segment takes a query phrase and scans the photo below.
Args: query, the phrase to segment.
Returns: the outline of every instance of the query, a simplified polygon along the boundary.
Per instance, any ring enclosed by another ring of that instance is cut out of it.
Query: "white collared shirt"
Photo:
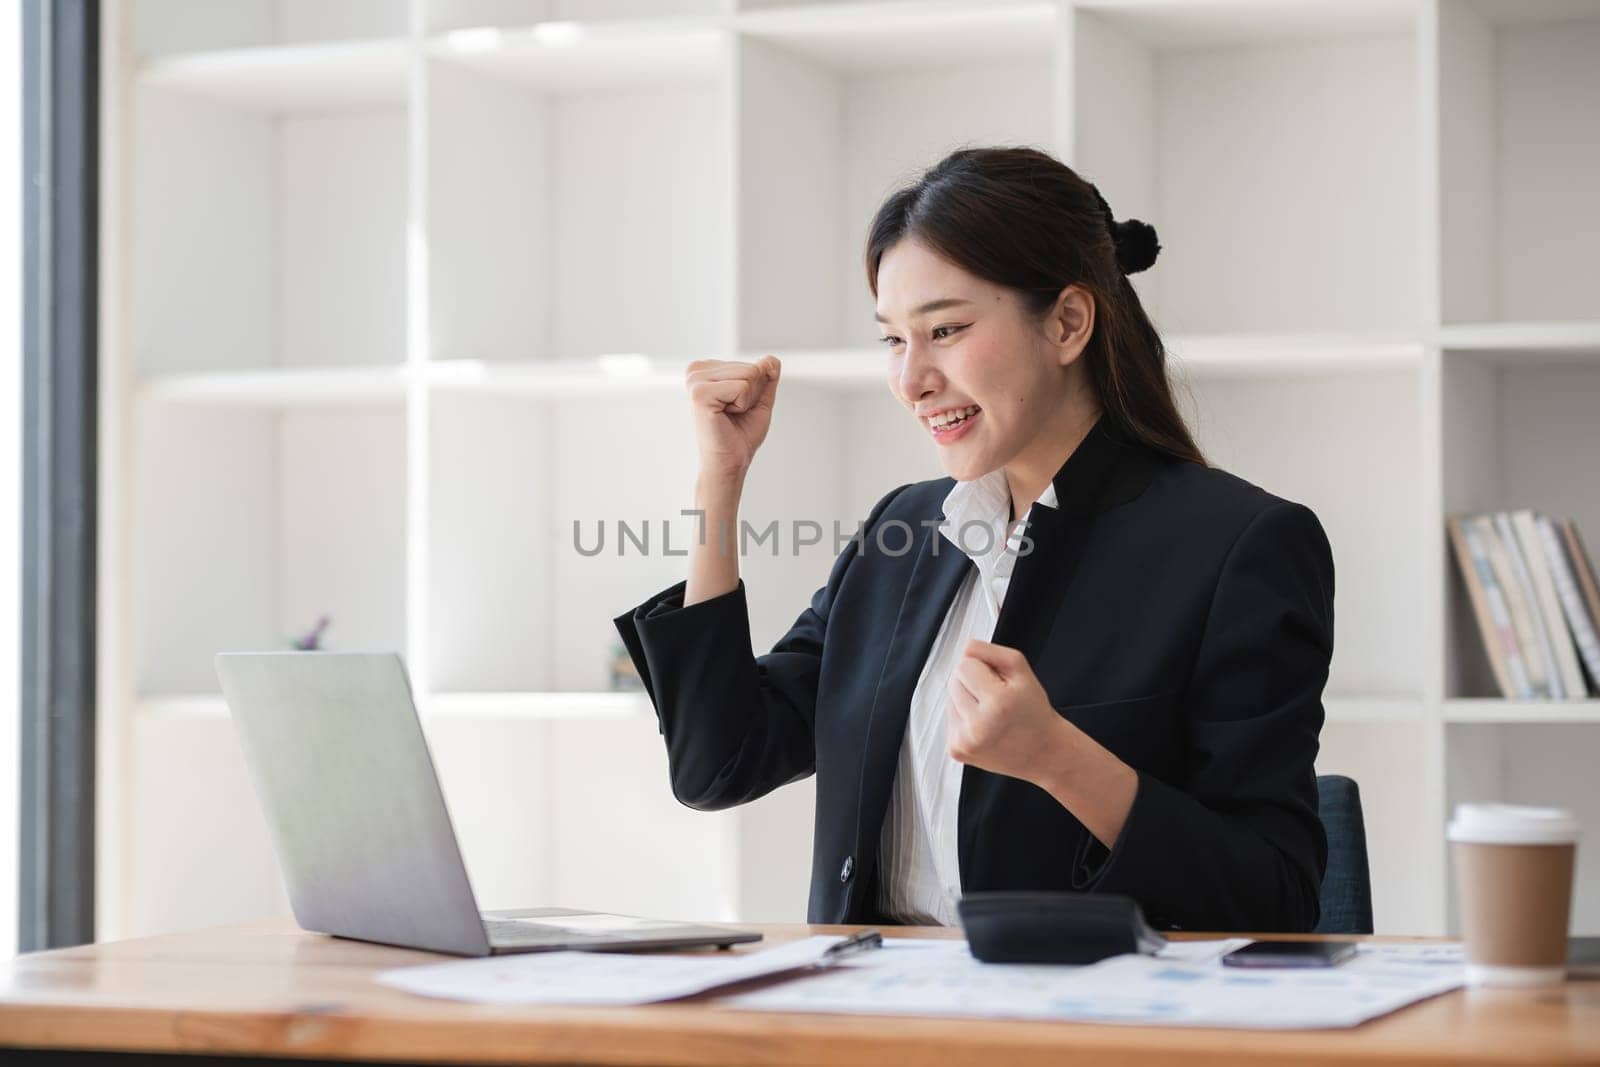
[[[957,836],[959,797],[963,766],[948,754],[946,723],[949,682],[968,638],[991,639],[1008,586],[1020,539],[1020,522],[1003,538],[1010,511],[1010,490],[1002,468],[970,481],[958,481],[945,498],[940,535],[972,559],[976,566],[967,574],[943,621],[915,687],[880,842],[879,908],[886,916],[906,923],[956,925],[959,920],[956,903],[961,893]],[[1034,506],[1058,507],[1054,485],[1047,485]]]

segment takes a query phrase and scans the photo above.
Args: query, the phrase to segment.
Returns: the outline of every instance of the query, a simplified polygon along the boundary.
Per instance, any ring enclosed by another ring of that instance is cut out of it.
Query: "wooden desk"
[[[0,1048],[39,1050],[38,1063],[118,1063],[108,1052],[212,1054],[180,1060],[191,1067],[222,1057],[292,1057],[302,1065],[308,1060],[400,1062],[644,1064],[1014,1065],[1115,1062],[1119,1064],[1376,1063],[1600,1063],[1600,982],[1574,982],[1546,991],[1457,991],[1349,1031],[1252,1032],[1036,1022],[767,1014],[725,1009],[707,1001],[619,1009],[490,1007],[429,1000],[382,987],[370,979],[377,969],[439,960],[437,955],[306,934],[285,917],[236,926],[30,954],[0,966]],[[850,927],[764,926],[768,945],[813,933],[846,932]],[[954,936],[949,930],[895,929],[894,935]]]

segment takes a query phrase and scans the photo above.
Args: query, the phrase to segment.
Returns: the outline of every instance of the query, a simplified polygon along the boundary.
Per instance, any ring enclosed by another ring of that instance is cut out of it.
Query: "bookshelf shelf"
[[[1176,370],[1198,378],[1260,378],[1356,374],[1397,370],[1416,371],[1421,365],[1423,346],[1414,338],[1399,336],[1279,335],[1254,335],[1190,336],[1180,335],[1165,339]]]
[[[403,402],[408,384],[421,383],[438,391],[552,397],[681,390],[689,359],[614,352],[586,358],[527,360],[440,359],[421,366],[288,367],[154,375],[139,382],[139,396],[152,402],[220,406],[336,406]],[[1244,337],[1175,337],[1167,340],[1173,371],[1191,379],[1239,380],[1352,375],[1389,370],[1414,371],[1420,366],[1422,347],[1417,341],[1248,336]],[[882,349],[872,348],[780,352],[785,380],[821,386],[883,388],[885,359]],[[739,354],[746,361],[762,357],[763,350]]]
[[[1600,366],[1600,323],[1552,323],[1491,323],[1442,327],[1438,335],[1438,342],[1449,358],[1471,360],[1487,364],[1514,368],[1519,366],[1568,364]]]
[[[520,33],[540,25],[575,25],[591,33],[617,32],[624,35],[657,32],[667,33],[683,27],[726,20],[732,6],[729,0],[429,0],[418,14],[419,30],[429,38],[444,37],[456,31],[495,29]],[[555,34],[557,42],[569,39],[559,29]]]
[[[404,103],[408,90],[407,79],[410,51],[405,39],[277,45],[166,56],[146,61],[138,78],[144,86],[175,91],[225,105],[269,114]]]
[[[254,407],[360,406],[370,404],[398,404],[404,401],[408,376],[403,367],[363,367],[287,368],[160,375],[141,381],[138,394],[144,401],[165,404]]]
[[[890,0],[886,2],[814,3],[741,12],[733,24],[742,35],[779,45],[806,60],[835,71],[865,73],[923,66],[928,55],[958,46],[962,63],[978,63],[1027,55],[1049,59],[1059,11],[1054,3],[1001,1],[980,5],[933,0]]]
[[[722,20],[704,17],[682,16],[643,20],[550,21],[524,27],[471,27],[452,30],[428,42],[428,55],[550,94],[656,86],[710,84],[717,80],[725,38]]]
[[[1443,703],[1443,716],[1446,723],[1515,725],[1534,724],[1564,724],[1577,723],[1600,724],[1600,699],[1543,700],[1521,701],[1496,698],[1454,698]]]
[[[682,388],[685,361],[660,359],[634,353],[620,353],[615,356],[564,360],[524,361],[443,360],[429,366],[425,373],[430,384],[439,391],[530,396],[579,396],[638,391],[653,392]]]
[[[1451,877],[1440,832],[1450,804],[1471,798],[1566,803],[1600,823],[1600,791],[1582,760],[1600,703],[1499,700],[1443,534],[1446,516],[1525,507],[1574,518],[1596,548],[1600,511],[1590,468],[1600,452],[1600,275],[1596,275],[1600,13],[1569,0],[998,0],[327,0],[134,0],[105,7],[106,79],[102,346],[106,386],[102,678],[104,721],[100,931],[126,937],[184,919],[225,921],[283,906],[274,863],[210,669],[218,648],[277,647],[327,612],[327,647],[403,649],[475,882],[488,903],[563,898],[621,911],[668,910],[748,921],[803,915],[812,817],[808,782],[715,817],[673,802],[657,727],[641,694],[609,692],[616,614],[681,576],[681,558],[617,553],[616,522],[654,522],[653,547],[690,498],[694,449],[681,384],[690,359],[780,355],[785,387],[742,505],[752,524],[805,517],[851,529],[888,487],[941,474],[923,433],[890,395],[860,257],[869,216],[888,191],[960,144],[1037,144],[1101,187],[1117,215],[1153,222],[1164,250],[1132,283],[1168,344],[1178,401],[1211,462],[1315,510],[1333,545],[1338,589],[1321,772],[1351,774],[1367,799],[1379,930],[1448,932]],[[770,647],[827,577],[827,545],[808,555],[746,558],[754,647]],[[150,843],[194,839],[230,858],[203,895],[177,900],[165,875],[183,858]],[[1581,868],[1577,929],[1600,925],[1600,863]],[[605,552],[581,554],[574,538],[602,517],[612,524]]]
[[[1262,380],[1359,375],[1375,371],[1416,371],[1421,367],[1423,347],[1418,340],[1399,337],[1256,335],[1212,336],[1176,336],[1164,337],[1173,373],[1197,380]],[[885,352],[876,345],[862,348],[814,351],[751,350],[739,357],[750,360],[772,351],[783,360],[785,376],[825,384],[882,386]]]
[[[1600,322],[1549,322],[1532,322],[1471,323],[1447,325],[1439,330],[1439,342],[1443,347],[1467,350],[1487,349],[1492,350],[1571,350],[1600,352]]]
[[[1255,7],[1236,3],[1194,4],[1152,2],[1148,0],[1082,0],[1074,7],[1116,24],[1120,30],[1149,47],[1168,49],[1203,47],[1211,48],[1380,35],[1408,30],[1415,15],[1415,5],[1406,0],[1312,0],[1283,5],[1271,4]]]
[[[534,396],[591,395],[682,390],[689,360],[677,357],[654,357],[640,353],[617,353],[582,359],[525,361],[444,360],[428,366],[424,374],[431,385],[440,390]],[[875,350],[840,350],[812,352],[778,351],[784,380],[823,385],[848,386],[883,385],[883,354]],[[742,353],[738,359],[759,359],[763,352]]]

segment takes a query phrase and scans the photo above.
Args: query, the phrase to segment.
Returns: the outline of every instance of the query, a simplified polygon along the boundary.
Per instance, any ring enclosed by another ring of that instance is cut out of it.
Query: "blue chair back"
[[[1332,934],[1369,934],[1373,932],[1370,874],[1364,824],[1358,787],[1355,781],[1344,775],[1317,776],[1319,812],[1328,839],[1328,861],[1320,892],[1321,916],[1314,932]]]

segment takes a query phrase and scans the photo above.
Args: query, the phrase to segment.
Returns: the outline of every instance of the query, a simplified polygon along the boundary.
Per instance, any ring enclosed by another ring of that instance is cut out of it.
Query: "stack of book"
[[[1600,691],[1600,582],[1575,525],[1571,520],[1556,521],[1528,510],[1449,518],[1448,529],[1495,678],[1504,697],[1518,699],[1578,699]]]

